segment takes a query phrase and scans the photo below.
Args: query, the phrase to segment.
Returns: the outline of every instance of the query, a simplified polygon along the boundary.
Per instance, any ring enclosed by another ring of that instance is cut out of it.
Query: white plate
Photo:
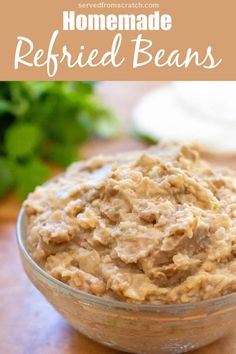
[[[134,125],[137,130],[158,139],[168,139],[185,143],[197,143],[202,145],[209,150],[217,152],[232,153],[236,153],[236,82],[177,82],[160,87],[143,97],[133,111]]]

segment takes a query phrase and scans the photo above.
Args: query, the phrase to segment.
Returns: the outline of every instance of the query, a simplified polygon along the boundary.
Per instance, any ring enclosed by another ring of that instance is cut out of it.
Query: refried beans
[[[115,156],[99,156],[71,165],[65,172],[34,191],[23,204],[29,219],[27,235],[27,247],[32,257],[47,273],[72,287],[97,296],[128,302],[151,304],[164,304],[189,303],[221,296],[236,291],[236,177],[231,171],[214,167],[202,160],[196,147],[176,144],[162,144],[145,151],[119,154]]]

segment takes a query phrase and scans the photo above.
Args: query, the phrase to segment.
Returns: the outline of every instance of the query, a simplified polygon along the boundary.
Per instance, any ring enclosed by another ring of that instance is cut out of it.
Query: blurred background
[[[230,82],[123,82],[0,82],[0,222],[6,220],[14,220],[16,216],[22,201],[35,187],[61,171],[74,161],[86,158],[98,153],[111,153],[142,148],[148,145],[157,143],[162,140],[170,140],[188,143],[198,143],[207,154],[211,155],[211,159],[220,159],[222,163],[233,164],[236,151],[236,82]]]

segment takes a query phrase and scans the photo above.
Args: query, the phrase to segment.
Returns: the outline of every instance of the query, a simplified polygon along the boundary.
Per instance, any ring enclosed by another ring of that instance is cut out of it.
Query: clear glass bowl
[[[157,306],[129,304],[122,302],[103,299],[72,288],[65,284],[55,279],[38,266],[30,256],[25,245],[27,222],[27,217],[22,208],[19,216],[17,226],[17,235],[18,243],[24,268],[31,281],[62,316],[77,330],[88,337],[107,346],[123,351],[142,354],[183,353],[206,345],[226,335],[234,326],[236,322],[236,293],[205,301],[190,304]]]

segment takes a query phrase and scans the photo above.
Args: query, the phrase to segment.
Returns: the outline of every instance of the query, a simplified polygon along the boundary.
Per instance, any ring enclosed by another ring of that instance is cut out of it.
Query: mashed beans
[[[65,173],[43,186],[39,187],[29,196],[24,205],[29,221],[27,242],[29,251],[35,261],[49,274],[70,286],[95,295],[127,302],[161,304],[188,303],[224,295],[236,291],[236,178],[232,172],[213,167],[201,159],[198,152],[194,147],[164,144],[142,152],[128,153],[115,156],[99,156],[84,162],[76,163],[69,167]]]

